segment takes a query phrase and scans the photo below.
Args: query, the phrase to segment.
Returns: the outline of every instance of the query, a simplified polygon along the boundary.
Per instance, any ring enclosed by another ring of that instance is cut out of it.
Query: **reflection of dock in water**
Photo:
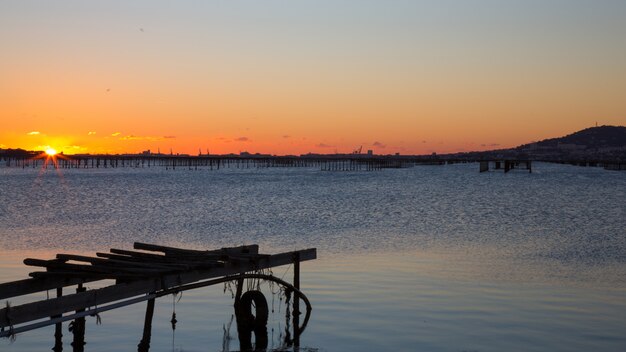
[[[140,243],[134,243],[134,250],[111,249],[109,253],[97,253],[95,257],[66,254],[58,254],[54,260],[25,259],[24,264],[46,269],[30,273],[31,278],[0,284],[0,300],[56,289],[56,297],[15,306],[6,305],[0,312],[0,337],[13,337],[17,334],[46,326],[55,325],[53,352],[63,351],[62,324],[71,320],[68,327],[72,333],[72,351],[83,351],[85,343],[85,316],[95,316],[99,319],[99,313],[146,301],[147,305],[143,334],[137,350],[141,352],[149,350],[155,299],[189,290],[232,281],[236,285],[235,304],[235,313],[242,351],[267,347],[267,302],[261,292],[256,290],[243,291],[244,281],[249,279],[273,282],[283,287],[288,301],[288,315],[291,319],[293,335],[285,338],[286,347],[299,348],[299,339],[309,320],[311,309],[310,302],[300,290],[300,261],[316,259],[316,249],[308,249],[271,255],[258,253],[258,245],[223,248],[215,250],[191,250]],[[288,264],[293,266],[293,284],[269,274],[263,270]],[[83,284],[101,280],[115,280],[114,284],[97,289],[87,290]],[[306,304],[306,313],[300,325],[300,300]],[[75,293],[63,296],[63,288],[74,287]],[[171,322],[174,330],[177,322],[174,313]],[[251,334],[255,335],[256,347],[251,344]]]

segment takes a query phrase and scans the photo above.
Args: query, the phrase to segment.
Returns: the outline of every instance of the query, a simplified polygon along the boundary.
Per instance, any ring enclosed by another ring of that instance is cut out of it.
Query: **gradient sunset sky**
[[[360,146],[378,153],[422,154],[502,148],[566,134],[597,124],[626,125],[626,0],[417,1],[322,0],[310,1],[62,1],[0,0],[0,148],[44,149],[48,145],[68,154],[138,152],[145,150],[198,154],[198,150],[222,153],[243,151],[282,154],[350,152]]]

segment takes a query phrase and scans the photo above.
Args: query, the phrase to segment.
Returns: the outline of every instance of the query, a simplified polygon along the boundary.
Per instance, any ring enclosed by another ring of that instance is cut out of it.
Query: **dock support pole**
[[[236,290],[234,306],[236,314],[239,314],[239,304],[241,299],[243,288],[244,280],[243,278],[239,278],[238,280],[237,278],[237,286]]]
[[[138,346],[138,352],[148,352],[150,348],[151,332],[153,316],[154,312],[155,300],[154,298],[148,300],[145,317],[143,333],[142,338]]]
[[[294,346],[297,350],[300,346],[300,328],[299,319],[300,313],[299,306],[300,298],[298,294],[294,292],[293,303],[293,319],[294,341]],[[293,285],[299,292],[300,288],[300,257],[299,253],[294,253],[294,281]]]
[[[53,352],[62,352],[63,348],[62,337],[63,336],[62,331],[62,323],[58,323],[56,324],[55,325],[55,333],[54,335],[55,339],[55,343],[53,348],[52,349]],[[63,294],[63,288],[61,287],[56,288],[57,298],[62,296]],[[60,315],[55,315],[57,316],[53,316],[50,318],[57,318],[62,316]]]
[[[71,344],[73,348],[73,352],[83,352],[85,344],[86,344],[85,339],[85,317],[74,319],[72,329],[73,337],[73,341]],[[83,292],[87,291],[83,284],[79,284],[76,290],[77,293]],[[84,308],[76,311],[78,312],[84,312]]]

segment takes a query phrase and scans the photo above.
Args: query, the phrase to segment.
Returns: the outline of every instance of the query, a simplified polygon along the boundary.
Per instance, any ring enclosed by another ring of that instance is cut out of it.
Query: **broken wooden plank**
[[[133,246],[134,249],[175,254],[212,254],[216,253],[223,254],[258,254],[259,246],[255,244],[251,245],[247,245],[235,247],[227,247],[219,249],[213,250],[200,250],[184,249],[173,247],[164,246],[145,243],[135,242]]]
[[[63,277],[41,277],[43,278],[26,279],[10,282],[0,284],[0,299],[4,299],[21,296],[48,290],[55,289],[59,287],[66,287],[76,285],[80,283],[86,283],[99,280],[99,279],[67,278]]]
[[[192,265],[175,261],[170,258],[166,261],[154,260],[123,255],[108,253],[97,252],[96,256],[100,258],[104,258],[111,259],[117,261],[132,263],[143,263],[151,265],[153,264],[162,266],[173,267],[178,267],[187,270],[192,268]],[[214,263],[218,264],[218,261],[214,261]]]
[[[188,265],[175,264],[173,263],[169,265],[151,262],[138,262],[128,261],[113,259],[105,259],[94,257],[84,256],[80,255],[64,254],[58,254],[55,256],[59,259],[68,261],[73,260],[71,261],[87,262],[93,265],[109,265],[131,267],[145,268],[149,268],[161,270],[183,270],[190,269]]]
[[[73,271],[79,272],[81,271],[93,273],[116,273],[139,274],[149,276],[159,275],[168,272],[166,271],[157,269],[137,268],[111,267],[88,265],[73,264],[51,260],[45,260],[30,258],[24,259],[24,264],[31,266],[44,267],[50,270]]]
[[[223,261],[218,259],[223,256],[210,257],[184,256],[166,256],[164,255],[147,253],[131,251],[115,249],[111,249],[112,254],[108,253],[97,253],[96,255],[100,257],[108,257],[118,255],[123,256],[128,255],[128,260],[148,262],[183,264],[195,267],[200,266],[204,267],[209,266],[223,266]]]
[[[209,260],[212,259],[217,260],[228,256],[226,254],[214,253],[209,252],[200,254],[193,253],[186,253],[170,254],[166,255],[126,250],[116,249],[113,248],[109,251],[114,254],[125,255],[130,256],[135,258],[139,258],[149,260],[156,260],[166,262],[176,262],[180,260],[195,261]]]
[[[105,280],[109,279],[112,280],[132,280],[145,279],[145,275],[133,274],[107,273],[89,273],[85,272],[63,271],[47,271],[45,272],[32,272],[28,275],[34,278],[63,278],[61,277],[70,278],[82,278],[88,281],[92,281]]]

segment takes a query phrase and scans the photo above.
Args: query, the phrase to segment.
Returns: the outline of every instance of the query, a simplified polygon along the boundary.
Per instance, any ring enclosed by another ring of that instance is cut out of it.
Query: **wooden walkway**
[[[294,294],[293,306],[294,314],[294,339],[305,328],[310,312],[310,304],[300,290],[300,262],[316,259],[316,248],[270,255],[259,253],[259,245],[252,245],[211,250],[190,250],[135,242],[133,250],[112,249],[107,253],[96,253],[95,257],[68,254],[57,254],[54,260],[24,259],[24,264],[45,269],[28,274],[32,278],[0,284],[0,300],[56,289],[56,297],[15,306],[7,305],[0,310],[0,337],[9,337],[19,333],[50,325],[56,325],[54,352],[62,350],[62,322],[73,320],[73,351],[81,351],[84,344],[84,317],[148,300],[143,338],[138,351],[148,351],[154,298],[187,290],[235,280],[238,282],[235,305],[241,299],[243,280],[247,278],[258,278],[276,282],[286,287],[289,292]],[[288,264],[294,264],[294,280],[293,285],[272,276],[264,274],[261,270]],[[87,291],[83,284],[106,279],[115,280],[113,285]],[[307,303],[307,313],[303,326],[299,326],[299,297]],[[63,287],[76,286],[76,292],[63,296]]]

